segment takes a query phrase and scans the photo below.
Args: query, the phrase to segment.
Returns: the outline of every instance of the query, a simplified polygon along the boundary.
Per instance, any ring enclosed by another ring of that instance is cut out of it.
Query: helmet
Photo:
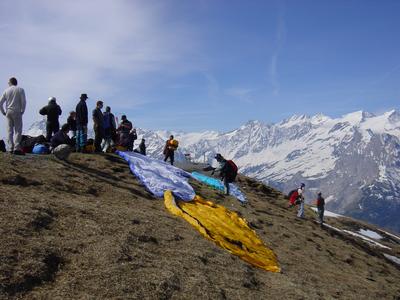
[[[55,102],[56,100],[56,98],[54,97],[49,97],[48,100],[50,102]]]
[[[305,184],[303,183],[302,182],[300,187],[302,188],[305,187]]]

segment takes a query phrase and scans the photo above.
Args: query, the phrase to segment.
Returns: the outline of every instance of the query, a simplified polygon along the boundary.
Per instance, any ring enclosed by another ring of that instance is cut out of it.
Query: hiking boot
[[[15,155],[25,155],[25,153],[23,151],[19,150],[14,150],[12,153]]]

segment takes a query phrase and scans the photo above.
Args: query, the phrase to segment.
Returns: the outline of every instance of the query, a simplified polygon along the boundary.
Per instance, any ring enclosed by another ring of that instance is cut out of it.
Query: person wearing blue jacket
[[[76,109],[76,124],[77,128],[76,141],[76,151],[79,152],[83,152],[85,145],[86,147],[87,137],[87,133],[88,127],[87,129],[88,121],[88,111],[86,103],[86,101],[88,98],[87,94],[81,94],[80,98],[80,102],[77,104]]]

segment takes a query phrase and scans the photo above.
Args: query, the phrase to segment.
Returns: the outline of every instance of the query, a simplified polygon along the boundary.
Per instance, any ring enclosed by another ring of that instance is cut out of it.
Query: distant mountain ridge
[[[241,173],[262,181],[285,192],[289,191],[304,181],[307,191],[306,196],[309,202],[315,197],[317,191],[322,191],[327,201],[327,209],[339,213],[363,219],[400,233],[400,162],[400,112],[393,110],[379,115],[361,111],[354,112],[339,118],[333,118],[320,114],[311,117],[304,115],[296,115],[275,124],[265,124],[259,121],[250,121],[235,130],[225,133],[210,131],[198,133],[191,133],[156,131],[138,129],[139,138],[144,137],[147,142],[149,155],[161,158],[165,141],[170,134],[174,134],[181,144],[177,155],[178,159],[184,159],[184,153],[189,153],[194,161],[213,163],[213,155],[218,152],[235,161],[239,167]],[[38,129],[37,123],[28,132]]]

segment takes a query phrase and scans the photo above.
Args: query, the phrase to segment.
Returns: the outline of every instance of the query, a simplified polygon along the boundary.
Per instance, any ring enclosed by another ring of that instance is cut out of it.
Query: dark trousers
[[[94,127],[95,138],[94,143],[96,153],[97,152],[101,152],[102,150],[101,146],[102,140],[104,137],[104,128],[100,127]]]
[[[168,158],[170,158],[170,162],[172,166],[174,162],[174,151],[172,150],[167,150],[165,155],[164,162],[166,162]]]
[[[49,143],[50,142],[52,135],[58,132],[59,130],[59,122],[47,122],[46,125],[46,139]]]
[[[225,194],[228,195],[230,194],[230,188],[229,184],[231,181],[226,177],[224,177],[224,180],[223,180],[225,188]]]
[[[318,208],[318,214],[319,220],[321,224],[324,222],[324,208]]]

